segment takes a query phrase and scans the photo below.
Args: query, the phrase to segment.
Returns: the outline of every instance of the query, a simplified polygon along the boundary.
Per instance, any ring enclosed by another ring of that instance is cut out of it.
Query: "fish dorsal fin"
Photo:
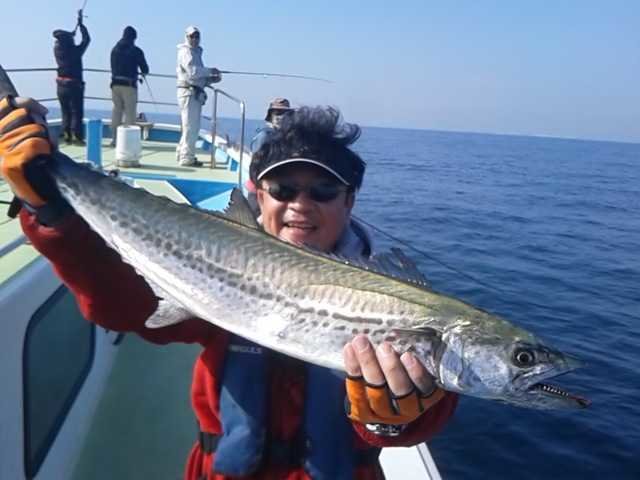
[[[410,283],[425,289],[432,290],[430,283],[422,272],[418,268],[414,261],[407,257],[401,249],[393,247],[389,252],[381,252],[368,259],[363,258],[359,259],[346,258],[338,255],[324,254],[324,255],[344,263],[362,268],[366,270],[378,273],[403,281]]]
[[[222,214],[227,218],[248,227],[256,229],[260,228],[255,216],[247,200],[238,188],[234,188],[231,194],[229,203]]]
[[[416,263],[411,259],[399,248],[394,247],[390,249],[393,258],[398,264],[403,274],[408,276],[409,279],[415,283],[427,288],[431,289],[430,283],[426,277],[418,268]]]

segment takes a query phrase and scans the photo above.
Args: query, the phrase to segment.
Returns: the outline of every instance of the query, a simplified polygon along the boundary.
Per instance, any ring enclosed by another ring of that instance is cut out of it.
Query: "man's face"
[[[332,250],[348,222],[354,202],[354,194],[347,192],[347,187],[327,171],[317,166],[301,163],[296,163],[277,168],[261,180],[257,193],[257,198],[262,214],[262,220],[265,231],[287,242],[306,245],[327,252]],[[324,202],[313,200],[308,189],[315,186],[322,188],[337,186],[340,192],[334,199]],[[276,184],[301,190],[294,198],[288,201],[275,199],[268,190]]]

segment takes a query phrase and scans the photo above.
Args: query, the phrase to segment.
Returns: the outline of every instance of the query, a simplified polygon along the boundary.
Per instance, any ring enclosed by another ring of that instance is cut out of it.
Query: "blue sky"
[[[297,104],[331,104],[340,108],[347,120],[373,126],[560,136],[640,142],[640,2],[571,0],[555,2],[495,1],[328,1],[318,2],[294,0],[256,1],[218,0],[200,1],[163,1],[87,0],[86,23],[94,39],[85,56],[85,67],[108,68],[109,51],[128,23],[138,28],[138,44],[143,48],[153,73],[174,73],[177,46],[187,25],[194,24],[202,28],[205,63],[222,69],[293,73],[330,78],[333,83],[226,75],[220,87],[247,101],[249,118],[261,118],[269,99],[284,95]],[[51,32],[56,28],[72,29],[81,0],[3,0],[3,22],[0,61],[4,67],[53,66]],[[37,97],[55,96],[51,74],[14,74],[14,81],[22,93]],[[175,95],[172,80],[151,80],[155,99],[173,101]],[[108,96],[108,80],[103,76],[88,74],[87,95]],[[221,114],[234,117],[234,105],[224,104]],[[105,102],[89,104],[96,108],[111,108]],[[144,87],[140,89],[142,99],[150,97]]]

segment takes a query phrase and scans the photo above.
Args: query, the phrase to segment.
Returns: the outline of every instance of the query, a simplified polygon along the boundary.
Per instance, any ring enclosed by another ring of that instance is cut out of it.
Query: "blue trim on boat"
[[[227,207],[229,203],[232,189],[214,197],[205,200],[198,203],[197,206],[198,207],[205,210],[218,211],[223,211]]]
[[[235,183],[220,182],[216,182],[175,178],[166,180],[187,199],[191,204],[200,206],[201,203],[206,202],[219,195],[226,192],[230,192],[236,185]]]
[[[147,140],[151,141],[166,142],[176,144],[180,141],[181,133],[179,130],[172,130],[159,128],[155,128],[155,127],[150,130],[149,135]]]

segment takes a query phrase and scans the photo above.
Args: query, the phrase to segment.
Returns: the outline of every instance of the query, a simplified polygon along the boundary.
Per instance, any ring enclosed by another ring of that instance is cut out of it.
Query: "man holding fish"
[[[193,373],[192,402],[201,432],[191,452],[185,472],[186,479],[266,478],[281,479],[369,479],[384,478],[378,460],[381,447],[414,445],[430,439],[443,427],[455,409],[458,395],[440,389],[423,363],[410,350],[398,355],[391,344],[392,332],[372,346],[367,334],[375,335],[374,328],[367,328],[367,318],[354,318],[363,325],[351,330],[341,358],[347,378],[334,370],[298,359],[306,355],[284,355],[191,314],[169,318],[176,310],[163,310],[164,284],[146,280],[97,234],[60,193],[46,167],[53,151],[43,119],[46,111],[32,100],[5,98],[0,104],[0,152],[3,175],[25,207],[20,214],[23,229],[35,247],[52,262],[58,274],[74,294],[86,319],[112,330],[133,332],[154,343],[185,342],[203,345]],[[316,254],[328,253],[357,262],[371,256],[372,245],[365,230],[349,217],[365,172],[365,163],[350,147],[360,134],[358,126],[342,123],[338,112],[331,108],[302,108],[287,116],[280,129],[269,136],[253,158],[251,172],[261,213],[258,223],[266,233]],[[245,270],[245,278],[224,272],[246,297],[254,296],[256,308],[273,300],[285,310],[302,307],[289,305],[294,298],[256,291],[255,284],[236,285],[251,280]],[[251,224],[246,205],[234,193],[228,214],[229,222]],[[304,308],[327,317],[326,326],[344,332],[342,313],[325,314],[321,298],[318,305]],[[300,324],[315,322],[299,316]],[[264,322],[256,328],[272,329]]]

